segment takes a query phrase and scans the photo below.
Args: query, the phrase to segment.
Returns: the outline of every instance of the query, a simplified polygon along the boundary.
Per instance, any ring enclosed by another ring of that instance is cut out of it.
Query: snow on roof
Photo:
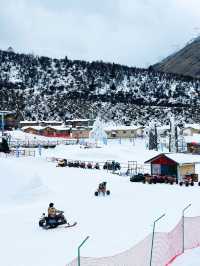
[[[25,121],[20,121],[20,124],[24,124],[31,123],[29,124],[42,123],[61,123],[61,124],[64,122],[60,121],[54,121],[56,120],[52,121],[54,120],[50,121],[52,120],[46,121],[40,120],[36,121],[32,121],[24,120]]]
[[[72,119],[70,120],[65,120],[65,122],[78,122],[81,121],[79,122],[84,121],[94,121],[94,119]]]
[[[195,163],[200,163],[200,155],[185,154],[181,153],[176,153],[172,154],[166,154],[167,157],[175,161],[180,164]]]
[[[21,121],[18,123],[23,124],[30,123],[34,124],[40,122],[38,121],[27,121],[23,120],[25,121]]]
[[[21,128],[23,129],[21,130],[27,130],[25,129],[31,128],[37,130],[41,130],[45,128],[46,127],[38,126],[25,126]]]
[[[188,128],[192,128],[195,129],[200,130],[200,125],[198,124],[185,124],[184,129]]]
[[[63,131],[61,130],[65,131],[63,130],[69,130],[70,128],[71,127],[66,127],[62,125],[58,126],[47,126],[43,128],[52,128],[53,129]]]
[[[63,124],[63,122],[62,121],[58,121],[51,120],[47,121],[39,121],[42,123],[58,123]]]
[[[134,130],[142,128],[142,126],[137,126],[133,125],[129,126],[120,125],[122,126],[118,125],[120,126],[114,125],[116,126],[110,125],[112,126],[108,126],[104,127],[105,132],[106,130],[109,131],[110,131],[114,130],[112,131],[117,130]]]
[[[69,130],[70,128],[71,127],[66,127],[62,125],[60,126],[28,126],[22,127],[22,130],[24,130],[28,128],[31,128],[37,130],[42,130],[48,128],[49,128],[61,131]]]
[[[162,154],[164,155],[168,158],[178,163],[179,164],[187,164],[196,163],[200,163],[200,155],[196,155],[180,153],[164,153]],[[153,159],[155,159],[161,155],[163,155],[161,154],[157,155],[156,157],[152,158],[145,162],[146,163],[151,162],[149,161],[153,161]]]
[[[191,142],[199,143],[200,145],[200,134],[195,134],[192,136],[184,136],[185,142],[188,143],[193,143]]]

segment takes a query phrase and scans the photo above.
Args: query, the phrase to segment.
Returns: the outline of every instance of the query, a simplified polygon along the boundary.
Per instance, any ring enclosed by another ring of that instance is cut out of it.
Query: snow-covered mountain
[[[161,71],[169,73],[173,73],[185,75],[190,76],[196,78],[200,78],[200,37],[198,37],[193,40],[188,43],[187,43],[185,47],[179,51],[171,55],[165,59],[161,62],[152,67],[158,71]]]
[[[151,69],[140,69],[133,67],[129,67],[116,64],[100,62],[89,62],[77,60],[70,60],[66,57],[62,59],[54,59],[46,57],[14,53],[13,51],[0,51],[0,99],[1,109],[11,109],[22,115],[23,119],[56,119],[83,118],[93,118],[98,114],[105,120],[113,120],[121,122],[130,121],[134,123],[146,124],[146,122],[152,119],[156,119],[160,121],[168,120],[167,114],[171,110],[179,117],[188,121],[198,121],[198,112],[197,107],[200,102],[199,98],[200,92],[200,81],[190,78],[176,75],[157,72]]]

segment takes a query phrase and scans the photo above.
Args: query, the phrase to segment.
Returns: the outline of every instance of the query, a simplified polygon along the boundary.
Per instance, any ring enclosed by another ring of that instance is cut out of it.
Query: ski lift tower
[[[1,124],[2,138],[4,134],[4,124],[5,126],[4,121],[5,115],[14,113],[14,111],[8,111],[0,110],[1,120]]]

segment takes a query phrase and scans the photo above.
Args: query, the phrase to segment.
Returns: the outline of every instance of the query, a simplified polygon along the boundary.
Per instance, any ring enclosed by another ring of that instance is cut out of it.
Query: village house
[[[185,135],[184,140],[186,144],[186,148],[187,146],[186,151],[189,153],[196,154],[200,154],[200,134],[195,134],[192,136],[186,136]]]
[[[144,133],[144,127],[140,126],[112,126],[108,127],[105,127],[104,129],[106,133],[108,138],[128,138],[143,137]]]
[[[43,128],[42,126],[35,125],[33,126],[25,126],[20,129],[23,131],[23,132],[33,134],[40,135],[40,133]]]
[[[43,127],[48,126],[60,126],[64,123],[61,121],[41,121],[37,120],[39,121],[20,121],[19,124],[19,128],[30,126],[45,126]]]
[[[41,126],[25,126],[27,127],[23,127],[22,130],[27,133],[35,134],[48,137],[57,137],[70,138],[70,136],[71,128],[63,126],[45,126],[47,127]]]
[[[193,136],[195,134],[200,134],[200,125],[198,124],[186,124],[182,130],[181,131],[182,135],[187,136]]]
[[[41,135],[48,137],[57,137],[70,138],[70,133],[71,129],[69,127],[61,126],[48,126],[44,127],[41,131]]]

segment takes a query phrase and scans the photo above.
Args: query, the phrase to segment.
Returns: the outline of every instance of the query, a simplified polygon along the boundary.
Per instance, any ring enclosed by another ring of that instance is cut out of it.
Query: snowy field
[[[135,183],[131,183],[128,177],[114,175],[104,170],[96,170],[68,168],[58,168],[55,163],[46,161],[46,157],[56,156],[68,158],[98,161],[114,159],[124,163],[130,160],[137,160],[140,164],[157,153],[145,150],[144,142],[140,141],[134,145],[128,142],[120,143],[111,143],[104,148],[90,149],[82,149],[78,146],[59,146],[54,149],[43,150],[42,155],[35,158],[0,158],[0,166],[1,170],[0,179],[1,186],[0,201],[0,213],[1,219],[0,234],[1,266],[63,266],[77,256],[77,248],[84,238],[89,235],[89,239],[81,251],[81,255],[88,256],[110,256],[130,248],[152,232],[153,220],[166,212],[166,217],[157,225],[157,231],[163,231],[167,232],[173,228],[181,218],[181,211],[188,203],[192,203],[192,207],[187,211],[187,216],[200,216],[200,206],[198,201],[200,190],[199,186],[191,187],[172,186],[163,184],[151,185]],[[42,213],[47,210],[49,202],[54,202],[56,207],[65,211],[65,215],[70,222],[78,221],[77,227],[67,229],[61,228],[47,231],[39,228],[38,221]],[[101,181],[107,181],[108,188],[111,192],[110,197],[95,197],[94,192]],[[198,264],[189,264],[177,261],[185,258],[181,257],[172,264],[178,266],[195,266]]]
[[[186,251],[185,254],[177,258],[174,262],[172,266],[196,266],[200,265],[200,248],[197,248],[197,249]]]

